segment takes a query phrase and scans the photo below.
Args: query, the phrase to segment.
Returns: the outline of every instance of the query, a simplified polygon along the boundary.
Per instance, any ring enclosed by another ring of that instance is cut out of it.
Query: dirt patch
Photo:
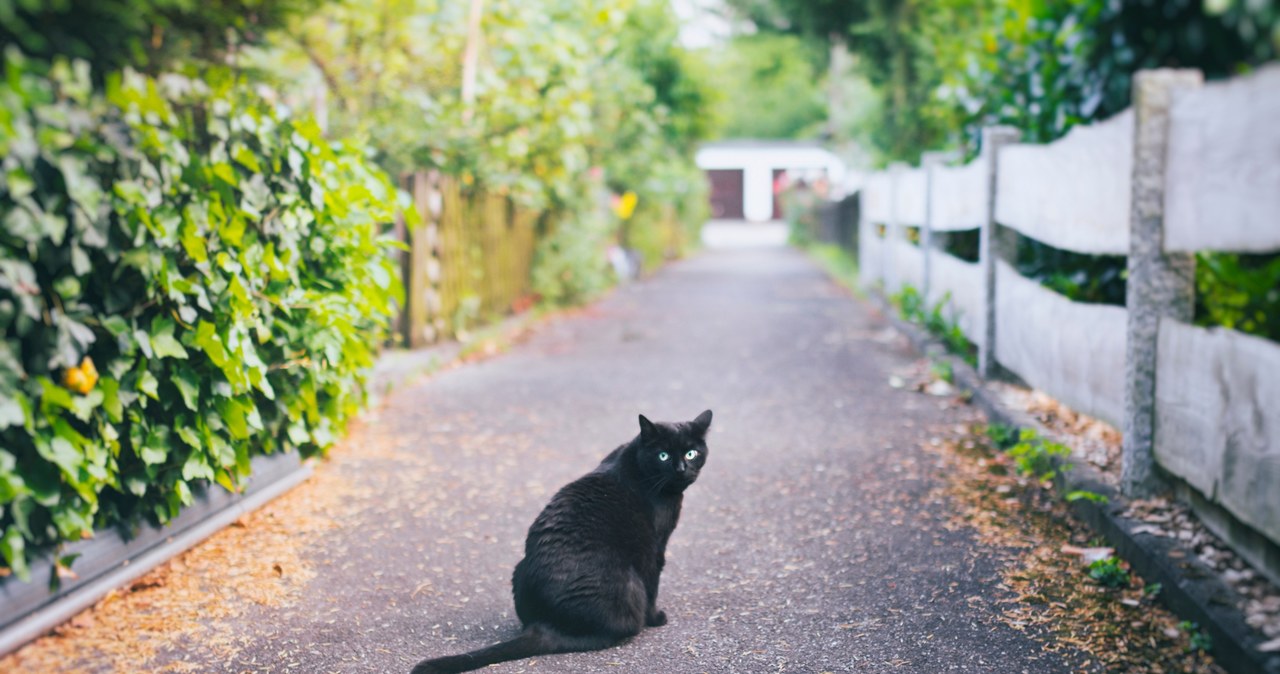
[[[9,674],[42,674],[157,671],[166,672],[190,672],[192,666],[179,662],[159,668],[150,665],[157,654],[197,640],[206,650],[228,657],[240,648],[228,629],[229,621],[255,606],[275,607],[288,604],[316,574],[302,554],[308,545],[339,526],[344,512],[360,495],[342,475],[341,465],[349,452],[343,444],[333,451],[333,459],[298,488],[236,522],[180,556],[160,566],[125,587],[112,591],[96,604],[44,636],[0,661],[0,670]]]
[[[970,427],[930,448],[947,465],[945,494],[957,504],[957,513],[949,526],[970,528],[990,548],[1003,551],[1002,586],[1013,594],[999,614],[1002,622],[1016,629],[1025,630],[1052,652],[1071,647],[1089,657],[1078,665],[1083,671],[1115,671],[1156,674],[1175,672],[1215,674],[1223,671],[1206,651],[1212,647],[1196,627],[1182,621],[1158,604],[1159,588],[1146,586],[1140,577],[1128,574],[1125,562],[1114,559],[1097,567],[1096,580],[1084,562],[1108,556],[1088,527],[1071,516],[1061,497],[1034,479],[1019,476],[1009,458],[990,447],[976,427]]]

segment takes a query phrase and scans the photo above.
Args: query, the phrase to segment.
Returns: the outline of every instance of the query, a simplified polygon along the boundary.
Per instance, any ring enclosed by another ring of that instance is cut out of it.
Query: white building
[[[725,141],[704,144],[696,154],[696,164],[706,172],[712,189],[711,202],[713,219],[742,219],[759,222],[783,218],[781,208],[775,197],[787,184],[802,180],[811,185],[823,185],[819,189],[839,189],[846,183],[845,167],[839,158],[816,143],[797,141]]]

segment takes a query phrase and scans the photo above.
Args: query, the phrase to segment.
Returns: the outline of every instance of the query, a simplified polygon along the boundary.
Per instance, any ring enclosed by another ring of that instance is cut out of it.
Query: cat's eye
[[[666,461],[671,457],[667,452],[663,451],[658,454],[659,461]]]
[[[698,454],[697,450],[689,450],[685,455],[685,459],[688,461],[692,461],[696,458]]]

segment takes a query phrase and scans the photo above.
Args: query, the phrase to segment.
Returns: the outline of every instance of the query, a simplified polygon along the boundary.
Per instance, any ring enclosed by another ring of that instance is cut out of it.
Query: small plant
[[[901,317],[908,322],[923,324],[924,318],[925,300],[916,288],[905,284],[900,291],[890,296],[890,300],[899,310]]]
[[[1162,584],[1157,582],[1146,585],[1142,591],[1145,598],[1156,598],[1162,590]]]
[[[1130,580],[1129,573],[1122,565],[1119,559],[1115,557],[1108,557],[1096,560],[1088,565],[1087,570],[1090,577],[1104,587],[1113,588],[1128,587]]]
[[[930,368],[932,376],[949,384],[954,383],[954,371],[951,362],[946,360],[936,360],[931,362]]]
[[[1189,648],[1193,651],[1209,652],[1212,648],[1212,637],[1206,632],[1199,629],[1198,623],[1184,620],[1179,625],[1179,629],[1190,634],[1190,641]]]
[[[1038,435],[1034,429],[1022,429],[1018,441],[1007,453],[1013,458],[1020,473],[1035,477],[1041,481],[1049,480],[1056,476],[1057,470],[1055,459],[1069,456],[1070,450],[1062,444],[1046,440]]]
[[[1080,500],[1086,500],[1093,503],[1104,504],[1110,502],[1107,496],[1086,490],[1078,490],[1068,493],[1065,498],[1069,502],[1074,502]]]
[[[1000,451],[1006,451],[1010,449],[1017,443],[1018,435],[1018,428],[1010,425],[998,423],[993,423],[986,426],[983,432]]]

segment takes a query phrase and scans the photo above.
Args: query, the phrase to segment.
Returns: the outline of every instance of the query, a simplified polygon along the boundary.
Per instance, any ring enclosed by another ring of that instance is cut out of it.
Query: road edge
[[[1232,674],[1280,674],[1280,654],[1262,653],[1255,647],[1268,639],[1245,622],[1242,612],[1235,608],[1238,597],[1213,571],[1200,562],[1193,550],[1171,539],[1133,531],[1142,523],[1122,516],[1128,502],[1116,489],[1105,483],[1089,465],[1076,465],[1071,470],[1059,470],[1055,486],[1064,494],[1079,490],[1092,492],[1107,497],[1105,504],[1081,498],[1069,504],[1074,514],[1091,527],[1147,582],[1161,584],[1160,601],[1181,618],[1195,623],[1211,637],[1213,646],[1210,652],[1216,662]],[[971,394],[971,401],[985,413],[990,421],[1020,428],[1031,428],[1048,438],[1056,435],[1028,415],[1006,407],[968,363],[947,351],[942,343],[919,327],[893,316],[891,307],[881,298],[869,292],[866,300],[895,330],[904,335],[921,356],[950,362],[956,387]]]

